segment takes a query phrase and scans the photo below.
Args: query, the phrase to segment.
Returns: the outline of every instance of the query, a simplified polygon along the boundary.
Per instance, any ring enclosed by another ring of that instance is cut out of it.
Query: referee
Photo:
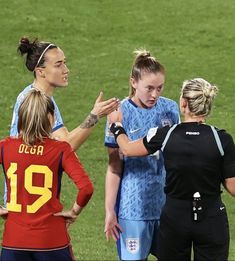
[[[158,261],[178,260],[181,261],[191,260],[191,252],[193,247],[194,260],[202,260],[225,261],[228,259],[229,247],[229,225],[225,206],[221,199],[221,183],[231,195],[235,196],[235,148],[232,136],[228,134],[225,130],[220,130],[212,126],[205,124],[206,117],[210,114],[213,101],[218,91],[217,87],[213,85],[201,78],[196,78],[184,82],[182,87],[180,99],[180,109],[184,119],[182,123],[168,127],[150,129],[147,136],[134,142],[130,142],[125,134],[125,131],[119,123],[113,123],[110,128],[114,135],[124,155],[131,156],[141,156],[154,153],[158,150],[162,151],[164,156],[166,172],[166,179],[165,192],[167,197],[166,202],[161,215],[160,222],[158,248]],[[115,122],[116,115],[114,113],[110,115],[110,121]]]

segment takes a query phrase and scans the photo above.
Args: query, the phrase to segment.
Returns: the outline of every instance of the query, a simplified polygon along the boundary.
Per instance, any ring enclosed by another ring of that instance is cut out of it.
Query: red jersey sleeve
[[[64,170],[67,174],[73,181],[76,185],[79,191],[77,195],[77,201],[76,199],[77,204],[81,207],[83,207],[87,204],[91,197],[93,193],[93,185],[88,175],[84,169],[77,156],[70,146],[70,145],[66,143],[66,145],[65,149],[63,153],[62,162],[62,166]]]

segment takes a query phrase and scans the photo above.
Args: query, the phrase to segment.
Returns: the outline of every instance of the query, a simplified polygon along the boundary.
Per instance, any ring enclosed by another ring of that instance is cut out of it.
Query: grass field
[[[17,44],[21,36],[37,37],[42,40],[48,40],[60,46],[65,52],[70,70],[70,80],[68,89],[56,90],[55,98],[60,108],[66,126],[71,129],[80,124],[91,108],[94,101],[100,90],[104,90],[105,98],[115,96],[121,99],[128,94],[128,78],[133,59],[132,50],[141,47],[146,47],[166,66],[167,72],[166,85],[164,95],[177,101],[182,80],[200,76],[220,86],[220,92],[216,100],[214,111],[207,122],[226,129],[235,138],[234,109],[235,96],[234,92],[235,44],[235,4],[234,0],[171,0],[167,1],[153,0],[146,1],[138,0],[55,0],[20,0],[0,0],[0,20],[1,30],[0,53],[1,62],[0,121],[0,138],[5,137],[9,132],[12,110],[17,94],[28,84],[32,82],[32,76],[25,68],[23,61],[16,52]],[[107,156],[103,143],[105,119],[102,119],[89,139],[77,153],[93,181],[95,186],[95,193],[90,203],[70,230],[76,260],[118,260],[114,242],[106,242],[103,231],[104,221],[104,184]],[[223,192],[224,200],[227,204],[231,231],[230,260],[235,260],[235,199]],[[70,207],[75,197],[75,188],[65,176],[63,180],[62,199],[66,207]],[[3,189],[3,178],[1,174],[1,192]]]

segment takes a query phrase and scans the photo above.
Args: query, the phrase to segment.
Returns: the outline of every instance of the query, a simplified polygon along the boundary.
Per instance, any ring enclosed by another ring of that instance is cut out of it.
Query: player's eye
[[[148,86],[147,89],[149,92],[153,91],[154,88],[150,86]]]

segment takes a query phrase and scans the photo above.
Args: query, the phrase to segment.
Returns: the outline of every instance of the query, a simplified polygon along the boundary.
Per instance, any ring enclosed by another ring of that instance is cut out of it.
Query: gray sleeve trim
[[[220,152],[221,156],[224,156],[224,151],[222,146],[221,141],[217,132],[214,126],[210,126],[214,135],[218,148]]]
[[[163,151],[170,136],[173,130],[176,128],[177,124],[174,124],[168,131],[166,136],[162,144],[161,150],[163,153]]]

